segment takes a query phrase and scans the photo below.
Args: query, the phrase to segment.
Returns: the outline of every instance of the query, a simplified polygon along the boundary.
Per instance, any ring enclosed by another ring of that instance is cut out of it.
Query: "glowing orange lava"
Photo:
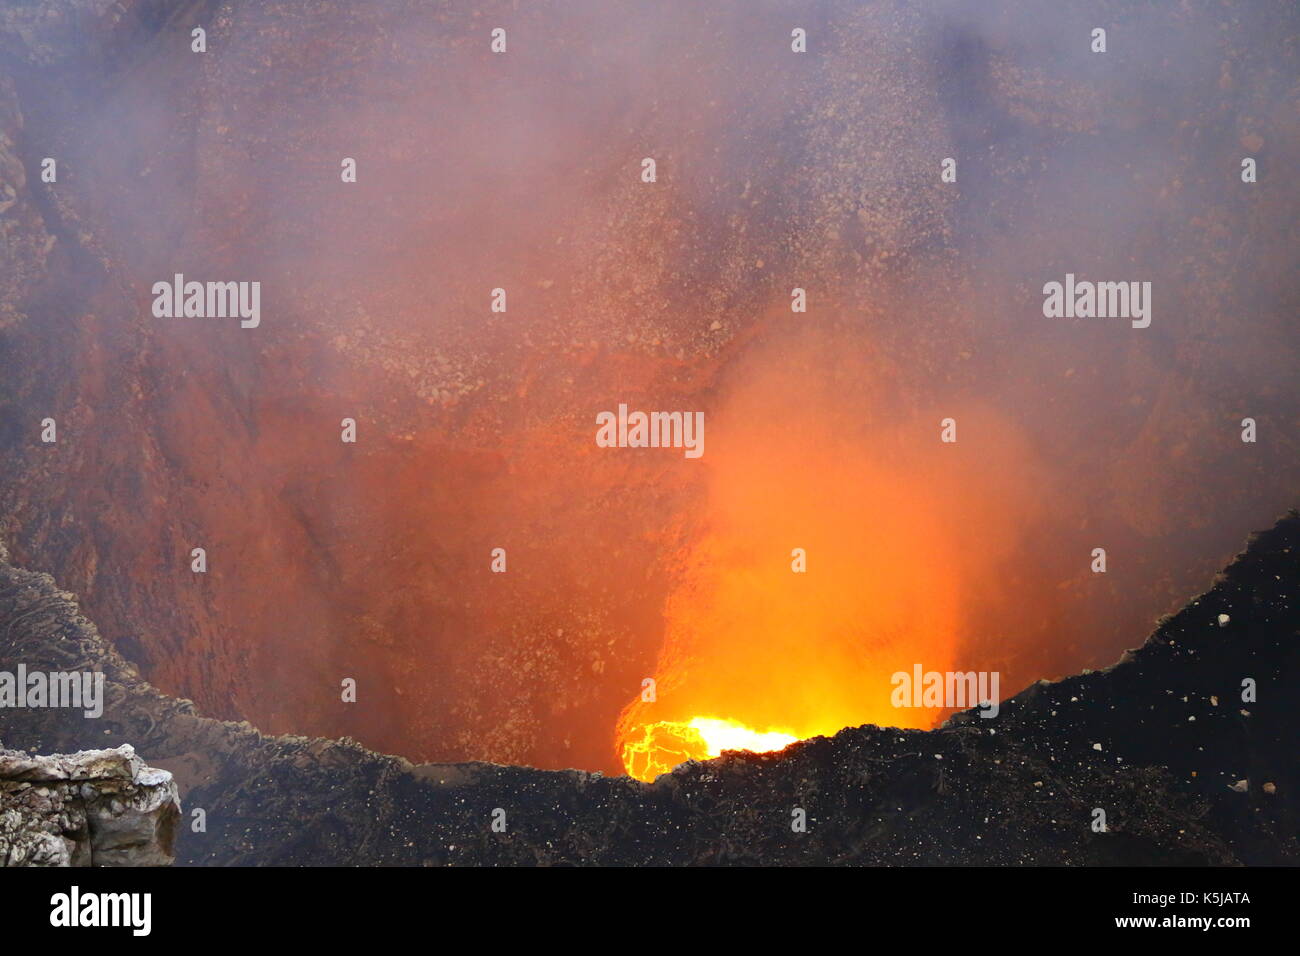
[[[704,717],[695,717],[688,721],[662,721],[642,726],[642,739],[625,741],[622,757],[629,774],[638,779],[649,781],[688,760],[699,760],[719,756],[725,751],[740,750],[755,752],[779,751],[799,739],[795,734],[778,730],[756,731],[734,720]]]

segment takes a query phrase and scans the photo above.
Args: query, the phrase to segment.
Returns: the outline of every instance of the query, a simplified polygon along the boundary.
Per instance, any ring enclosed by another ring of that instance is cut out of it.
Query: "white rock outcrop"
[[[129,744],[113,749],[44,756],[0,749],[0,866],[145,866],[170,865],[174,858],[174,839],[180,815],[179,793],[170,772],[146,766]]]

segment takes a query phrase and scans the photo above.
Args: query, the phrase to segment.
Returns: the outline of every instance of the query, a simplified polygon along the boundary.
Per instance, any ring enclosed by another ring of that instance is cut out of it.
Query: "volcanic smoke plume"
[[[161,690],[266,731],[341,736],[418,760],[484,760],[647,776],[731,745],[760,750],[863,723],[929,728],[952,706],[894,707],[895,672],[998,672],[1003,698],[1038,679],[1106,665],[1206,583],[1254,529],[1297,503],[1295,189],[1287,180],[1298,159],[1295,4],[1122,4],[938,3],[635,2],[299,4],[253,3],[52,2],[0,14],[0,443],[0,529],[17,560],[75,590],[105,636]],[[597,415],[619,409],[704,414],[704,453],[597,445]],[[1067,280],[1151,283],[1150,322],[1045,316],[1043,286]],[[155,315],[153,286],[185,280],[261,282],[260,320]],[[1104,22],[1111,49],[1094,55],[1087,37]],[[504,55],[488,46],[496,25],[510,37]],[[1258,182],[1242,182],[1242,158],[1258,161]],[[807,31],[808,52],[792,52],[791,29]],[[47,416],[58,423],[57,443],[39,440]],[[192,28],[206,30],[206,52],[191,52]]]

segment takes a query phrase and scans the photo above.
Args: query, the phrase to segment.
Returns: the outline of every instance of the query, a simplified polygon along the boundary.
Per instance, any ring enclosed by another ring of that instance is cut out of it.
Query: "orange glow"
[[[623,759],[630,775],[645,781],[651,781],[659,775],[688,760],[700,760],[718,756],[725,751],[741,750],[755,752],[779,751],[799,739],[795,734],[774,730],[756,731],[734,720],[704,717],[695,717],[688,721],[662,721],[642,726],[643,735],[640,740],[629,740],[624,744]]]
[[[653,671],[654,691],[624,707],[615,734],[616,751],[629,775],[647,781],[688,759],[704,759],[727,747],[761,751],[862,724],[928,729],[944,716],[943,708],[893,706],[891,677],[921,664],[925,670],[986,669],[962,649],[969,598],[995,587],[998,562],[1015,539],[1015,522],[1006,520],[1009,501],[1028,509],[1035,496],[1030,457],[1005,427],[967,407],[962,425],[1001,453],[965,458],[965,447],[938,441],[940,414],[933,414],[932,440],[911,439],[918,429],[900,416],[850,417],[842,409],[873,407],[869,369],[857,363],[849,381],[862,400],[846,404],[840,382],[818,383],[805,369],[837,364],[806,343],[810,355],[786,342],[779,364],[766,355],[742,370],[710,419],[706,470],[707,518],[683,544],[674,561],[674,583],[665,605],[663,646]],[[699,714],[718,718],[728,735],[709,737],[696,723]],[[775,730],[779,739],[750,736]],[[806,568],[797,570],[798,551],[805,556]]]

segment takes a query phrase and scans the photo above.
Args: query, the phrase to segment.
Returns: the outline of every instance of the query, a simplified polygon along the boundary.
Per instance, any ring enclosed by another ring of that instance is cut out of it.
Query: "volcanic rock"
[[[143,866],[172,864],[175,830],[180,811],[177,787],[170,772],[147,767],[128,744],[113,749],[44,756],[0,749],[0,866]]]

